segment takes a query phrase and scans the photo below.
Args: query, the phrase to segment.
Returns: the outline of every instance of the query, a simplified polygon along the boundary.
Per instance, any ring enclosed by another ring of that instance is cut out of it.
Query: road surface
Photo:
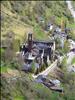
[[[71,2],[72,1],[66,1],[67,5],[68,5],[68,9],[69,9],[74,19],[75,22],[75,10],[74,10],[72,5]]]

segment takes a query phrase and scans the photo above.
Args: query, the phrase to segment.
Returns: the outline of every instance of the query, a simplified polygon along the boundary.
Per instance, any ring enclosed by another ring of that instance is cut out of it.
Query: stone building
[[[53,49],[54,51],[55,47],[54,41],[43,41],[33,40],[32,35],[32,33],[29,33],[28,35],[28,39],[27,43],[23,44],[20,48],[21,53],[22,52],[24,57],[25,67],[23,67],[24,69],[29,65],[27,64],[31,65],[34,60],[35,66],[36,69],[38,64],[38,69],[42,64],[46,64],[45,65],[47,68],[50,60],[51,62],[53,54]]]

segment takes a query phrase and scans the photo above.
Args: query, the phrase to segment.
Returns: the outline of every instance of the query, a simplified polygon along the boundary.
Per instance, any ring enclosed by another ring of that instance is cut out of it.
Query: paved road
[[[40,75],[42,75],[46,76],[57,67],[57,60],[56,60],[47,68],[45,68],[47,69],[37,75],[32,75],[33,78],[36,78]]]
[[[67,5],[68,5],[68,9],[69,9],[74,19],[75,22],[75,10],[74,10],[72,5],[71,2],[72,1],[66,1]]]

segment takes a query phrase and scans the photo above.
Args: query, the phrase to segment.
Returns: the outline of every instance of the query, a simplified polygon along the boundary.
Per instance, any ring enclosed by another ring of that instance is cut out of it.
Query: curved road
[[[67,5],[68,5],[68,9],[69,9],[74,19],[75,22],[75,10],[74,10],[72,5],[71,2],[72,1],[66,1]]]
[[[46,76],[57,67],[57,60],[55,60],[50,66],[40,73],[36,75],[33,74],[32,76],[33,78],[37,78],[39,75],[43,75]]]

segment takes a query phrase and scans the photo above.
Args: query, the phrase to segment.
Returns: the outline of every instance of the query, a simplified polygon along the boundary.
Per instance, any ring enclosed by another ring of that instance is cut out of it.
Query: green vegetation
[[[47,33],[46,35],[39,25],[36,25],[34,28],[34,37],[39,40],[43,40],[46,39],[44,40],[48,39]]]
[[[75,57],[73,58],[71,63],[74,64],[75,64]]]
[[[35,88],[38,93],[38,100],[39,100],[40,97],[42,100],[51,100],[49,99],[54,100],[58,100],[59,98],[59,93],[51,92],[51,90],[46,87],[43,86],[45,85],[37,84],[36,83]]]
[[[71,24],[67,23],[67,27],[71,29],[69,30],[71,30],[69,34],[75,42],[75,23],[69,23]]]
[[[63,95],[64,100],[68,99],[69,100],[74,100],[75,98],[74,94],[75,96],[74,90],[75,92],[75,73],[69,73],[65,71],[64,72],[64,79],[63,77],[64,85],[63,83],[64,91],[64,97]]]
[[[7,72],[7,70],[8,66],[2,66],[1,69],[1,74],[3,72]]]
[[[30,73],[27,74],[20,71],[20,69],[23,63],[22,59],[19,54],[17,56],[16,53],[19,49],[19,47],[20,43],[25,42],[27,38],[27,33],[29,32],[33,32],[34,38],[34,39],[41,40],[48,40],[48,36],[43,30],[46,23],[51,22],[56,25],[60,25],[62,16],[67,23],[67,26],[70,28],[75,28],[75,24],[74,23],[71,15],[69,11],[65,2],[66,1],[13,1],[9,0],[11,1],[1,1],[1,39],[5,44],[6,48],[1,48],[1,76],[2,74],[1,83],[1,99],[4,100],[75,100],[75,74],[73,73],[68,73],[64,72],[64,76],[63,79],[60,79],[64,82],[62,84],[64,88],[64,95],[61,94],[56,92],[52,91],[42,84],[38,83],[35,82],[32,77]],[[67,53],[69,49],[68,46],[68,42],[66,41],[63,51],[60,47],[60,41],[58,38],[56,41],[57,46],[56,49],[62,53],[62,54]],[[12,75],[8,74],[9,70],[13,71],[12,72],[16,70],[19,72],[20,72],[20,78],[18,75],[18,78],[14,79],[14,75]],[[61,71],[67,71],[65,70],[66,66],[66,58],[65,56],[61,64],[62,65],[61,69],[63,70]],[[75,31],[73,30],[70,34],[75,41]],[[39,72],[45,69],[47,67],[44,65],[40,68],[42,69],[38,69],[37,72],[39,71]],[[40,16],[41,17],[43,18],[45,22],[43,23],[42,24],[40,20],[38,20]],[[34,62],[32,65],[32,72],[35,72],[34,66]],[[72,65],[73,64],[75,63],[75,57],[72,61]],[[13,33],[12,35],[14,34],[14,36],[7,35],[9,34],[7,33]],[[11,37],[13,38],[10,38]]]
[[[67,62],[67,57],[65,56],[62,61],[61,64],[61,68],[62,70],[66,70]]]
[[[61,53],[63,55],[70,51],[70,47],[68,46],[70,46],[69,41],[64,39],[63,41],[64,43],[63,49],[61,46],[61,38],[58,38],[54,41],[56,41],[56,48],[60,54]]]
[[[35,71],[35,63],[33,61],[32,66],[32,73],[36,72]]]
[[[7,98],[7,100],[11,100],[9,99],[12,98],[15,100],[31,100],[29,99],[34,100],[51,100],[49,99],[54,100],[66,100],[66,99],[70,100],[74,100],[75,98],[75,91],[74,93],[75,89],[75,84],[73,80],[75,79],[75,74],[69,73],[71,74],[65,73],[63,80],[64,81],[62,85],[64,89],[64,93],[63,94],[52,91],[46,87],[42,84],[38,83],[35,83],[33,80],[33,78],[31,79],[28,74],[24,74],[26,73],[22,74],[21,72],[21,78],[15,79],[17,80],[10,81],[10,83],[8,83],[7,79],[6,79],[2,77],[2,82],[1,80],[2,84],[2,89],[1,87],[2,91],[2,98]],[[3,88],[5,88],[5,91],[3,91]],[[11,90],[10,88],[11,86]],[[8,88],[8,92],[7,90]]]
[[[15,100],[28,100],[26,99],[22,96],[18,96],[13,99]]]
[[[37,18],[42,17],[46,20],[44,21],[48,21],[46,22],[50,21],[56,24],[60,25],[61,21],[60,23],[62,17],[64,17],[69,23],[70,21],[73,22],[69,11],[67,8],[65,1],[39,1],[41,2],[37,1],[28,1],[30,2],[22,1],[1,1],[1,8],[2,6],[1,15],[1,26],[2,24],[1,28],[2,38],[4,38],[3,35],[7,33],[7,32],[12,30],[16,35],[16,38],[20,38],[22,42],[24,40],[22,40],[25,35],[26,33],[32,31],[32,30],[36,24],[40,24],[38,23],[37,22]],[[35,38],[41,39],[41,37],[47,36],[46,37],[48,36],[45,35],[41,35],[41,34],[45,34],[38,29],[40,32],[40,33],[37,32],[35,36]],[[40,35],[40,36],[39,38],[39,33]]]
[[[72,4],[74,9],[75,9],[75,1],[73,0],[72,0]]]
[[[70,51],[69,44],[70,43],[66,40],[64,44],[63,52],[66,53]]]

